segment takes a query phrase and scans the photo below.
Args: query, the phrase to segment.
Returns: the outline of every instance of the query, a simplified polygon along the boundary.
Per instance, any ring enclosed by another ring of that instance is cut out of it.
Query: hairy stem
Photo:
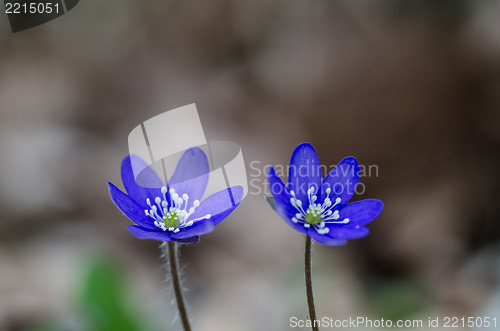
[[[311,247],[312,245],[310,236],[305,235],[305,273],[306,293],[309,313],[309,317],[311,322],[312,328],[313,331],[318,331],[319,329],[317,325],[315,308],[313,294],[311,274]]]
[[[187,312],[184,301],[180,280],[178,269],[177,258],[177,247],[175,242],[172,241],[167,243],[167,249],[168,259],[170,270],[172,284],[174,291],[179,312],[180,317],[184,330],[185,331],[191,331],[191,329]]]

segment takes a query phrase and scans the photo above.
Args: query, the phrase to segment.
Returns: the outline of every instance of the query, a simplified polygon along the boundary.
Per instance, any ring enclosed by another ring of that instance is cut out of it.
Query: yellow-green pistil
[[[179,226],[180,222],[179,215],[178,215],[176,210],[172,210],[166,213],[165,212],[164,219],[165,227],[168,228],[176,228]]]
[[[306,222],[312,225],[315,225],[321,222],[323,219],[321,210],[318,210],[314,205],[310,205],[306,212],[305,219]]]

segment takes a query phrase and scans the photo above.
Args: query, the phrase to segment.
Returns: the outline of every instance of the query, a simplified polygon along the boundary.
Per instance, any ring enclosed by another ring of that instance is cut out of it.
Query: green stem
[[[175,242],[171,241],[172,242],[168,242],[168,247],[167,251],[169,264],[172,283],[180,316],[184,331],[191,331],[191,329],[187,312],[185,305],[179,277],[177,259],[177,248]]]
[[[317,325],[315,308],[313,294],[311,272],[311,247],[312,245],[310,236],[305,235],[305,273],[306,293],[309,313],[309,317],[311,322],[312,328],[313,331],[320,331]]]

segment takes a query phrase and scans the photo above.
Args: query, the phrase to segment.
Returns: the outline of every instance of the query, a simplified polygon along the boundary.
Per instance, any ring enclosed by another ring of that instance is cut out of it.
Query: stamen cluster
[[[304,210],[302,201],[297,198],[295,193],[292,189],[290,202],[298,211],[292,219],[293,223],[302,223],[305,228],[310,228],[311,226],[320,234],[325,234],[329,232],[329,228],[325,227],[326,223],[346,224],[350,222],[349,218],[344,218],[343,220],[339,220],[340,217],[339,210],[332,210],[333,208],[341,203],[341,198],[337,197],[334,204],[330,198],[331,188],[327,188],[326,191],[327,196],[324,200],[322,204],[316,202],[318,198],[315,193],[315,189],[312,185],[307,191],[309,207],[305,210]]]
[[[195,221],[212,218],[210,214],[191,220],[189,218],[200,204],[199,200],[194,200],[192,206],[188,209],[189,196],[186,193],[179,197],[174,188],[167,189],[164,185],[161,189],[162,197],[156,197],[153,206],[149,198],[145,200],[150,209],[145,211],[146,216],[151,217],[154,221],[154,225],[163,230],[177,233],[183,228],[191,226]]]

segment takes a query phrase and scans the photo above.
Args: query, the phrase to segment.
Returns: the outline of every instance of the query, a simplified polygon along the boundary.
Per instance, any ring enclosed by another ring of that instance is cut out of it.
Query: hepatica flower
[[[369,234],[369,230],[365,225],[374,220],[381,212],[383,208],[382,201],[375,199],[367,199],[348,203],[355,191],[359,181],[360,167],[358,161],[353,157],[346,157],[323,179],[319,159],[312,145],[308,143],[303,143],[296,147],[290,160],[288,187],[284,185],[273,167],[269,168],[268,177],[271,192],[275,201],[275,210],[291,227],[324,245],[335,246],[347,244],[347,240],[360,238]]]
[[[152,168],[147,165],[140,157],[133,155],[125,157],[121,166],[121,175],[126,194],[111,183],[108,183],[111,198],[114,203],[135,225],[129,225],[128,230],[136,237],[142,239],[152,239],[165,242],[175,241],[186,243],[195,243],[199,241],[199,236],[210,232],[239,205],[243,196],[243,190],[242,186],[236,186],[217,192],[202,200],[208,181],[209,166],[205,153],[199,148],[191,148],[186,151],[181,158],[168,184],[164,184]],[[137,178],[140,178],[149,185],[145,187],[138,184]],[[134,171],[141,168],[140,176],[134,176]]]

